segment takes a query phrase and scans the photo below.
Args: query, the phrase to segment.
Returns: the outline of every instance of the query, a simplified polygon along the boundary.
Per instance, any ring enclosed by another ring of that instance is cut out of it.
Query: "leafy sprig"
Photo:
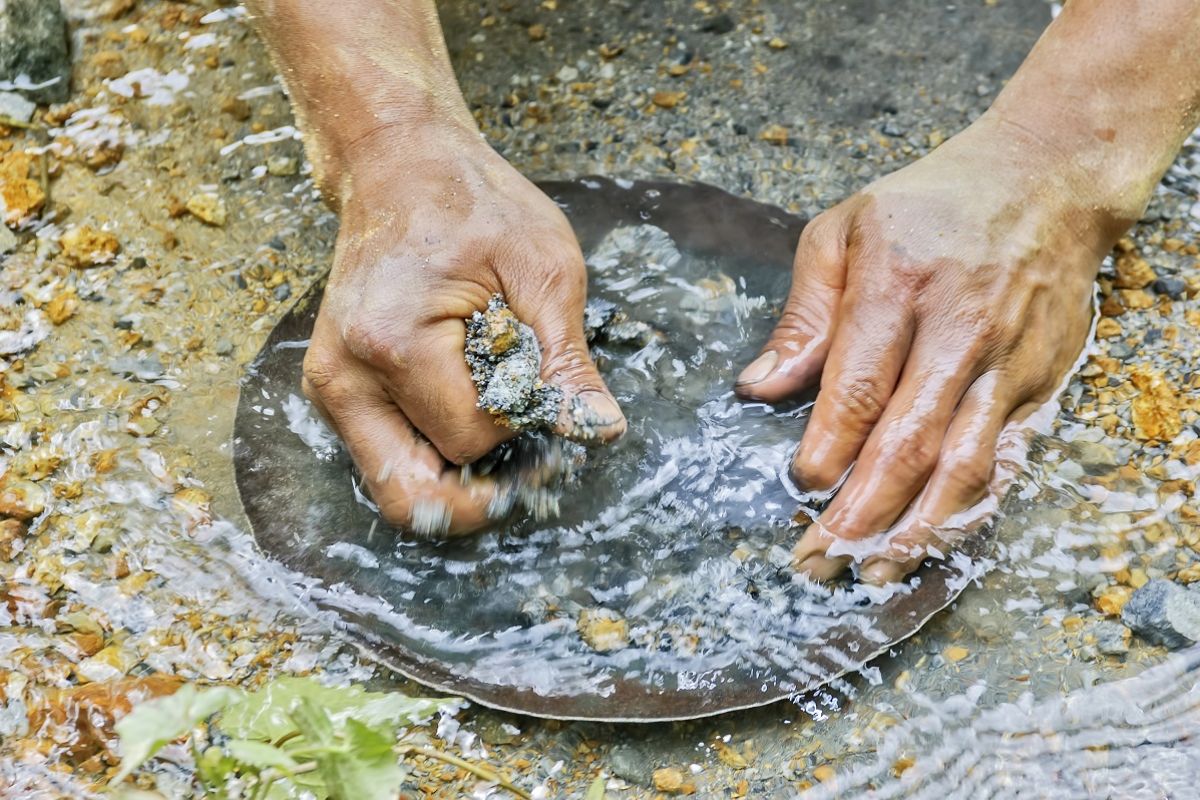
[[[406,736],[409,727],[423,724],[440,711],[455,712],[463,705],[460,699],[413,698],[399,693],[371,693],[358,686],[329,687],[307,678],[280,678],[254,693],[227,687],[200,688],[187,684],[174,694],[140,704],[116,725],[122,752],[122,765],[110,785],[115,787],[172,741],[188,736],[193,752],[197,777],[207,796],[216,800],[284,800],[308,792],[320,800],[392,800],[408,773],[408,760],[418,755],[461,768],[526,800],[531,795],[492,768],[419,744]],[[203,724],[207,730],[206,737],[196,735]]]

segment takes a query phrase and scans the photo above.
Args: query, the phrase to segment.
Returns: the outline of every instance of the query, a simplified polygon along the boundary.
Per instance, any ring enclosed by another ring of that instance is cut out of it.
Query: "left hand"
[[[945,553],[967,526],[951,517],[988,497],[1000,432],[1052,398],[1083,347],[1092,321],[1093,283],[1100,263],[1129,220],[1114,220],[1065,155],[994,116],[986,116],[924,159],[877,181],[807,225],[796,253],[792,289],[780,322],[759,358],[744,370],[735,388],[744,397],[773,403],[791,397],[820,376],[820,391],[806,432],[792,464],[793,477],[803,491],[831,490],[849,473],[834,499],[795,547],[797,568],[817,579],[829,579],[848,567],[852,543],[887,532],[886,542],[861,557],[860,578],[878,584],[902,579],[930,553]]]

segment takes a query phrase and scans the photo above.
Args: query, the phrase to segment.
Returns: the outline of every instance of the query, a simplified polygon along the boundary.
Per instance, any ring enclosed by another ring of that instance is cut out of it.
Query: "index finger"
[[[489,522],[497,495],[496,483],[486,478],[474,478],[464,483],[461,471],[446,462],[434,447],[421,437],[394,403],[379,380],[364,371],[347,371],[318,389],[319,406],[330,418],[362,474],[367,489],[387,522],[420,535],[459,535],[479,529]]]

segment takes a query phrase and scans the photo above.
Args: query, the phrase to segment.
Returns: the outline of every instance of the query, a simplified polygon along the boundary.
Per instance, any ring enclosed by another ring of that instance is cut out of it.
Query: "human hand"
[[[590,359],[582,326],[586,284],[584,257],[561,209],[467,128],[439,124],[392,141],[386,133],[365,143],[345,159],[340,196],[341,226],[332,270],[304,364],[304,391],[343,439],[381,513],[391,523],[427,533],[463,533],[485,525],[497,488],[487,477],[465,480],[459,466],[469,464],[515,434],[476,406],[477,392],[464,359],[465,319],[500,292],[520,320],[533,328],[543,348],[542,377],[565,392],[564,409],[588,410],[588,429],[576,430],[577,415],[564,411],[554,432],[583,442],[607,442],[621,435],[626,422]]]
[[[987,116],[918,162],[881,179],[808,223],[796,253],[792,289],[780,322],[759,358],[743,371],[736,388],[741,396],[773,403],[792,396],[820,376],[820,393],[791,469],[801,490],[830,491],[845,478],[831,503],[795,546],[797,569],[823,581],[841,572],[855,556],[863,580],[879,584],[901,579],[931,553],[945,552],[969,527],[958,514],[987,498],[1000,433],[1052,397],[1084,344],[1092,321],[1093,282],[1100,262],[1130,220],[1113,219],[1066,159],[1017,127]]]

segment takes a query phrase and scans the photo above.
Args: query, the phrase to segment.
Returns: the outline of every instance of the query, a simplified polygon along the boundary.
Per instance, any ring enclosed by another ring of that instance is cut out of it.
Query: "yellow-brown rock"
[[[1116,278],[1113,286],[1120,289],[1142,289],[1152,283],[1157,277],[1154,271],[1146,261],[1132,253],[1125,253],[1116,260]]]
[[[651,99],[653,104],[659,108],[668,109],[673,109],[683,101],[686,96],[686,92],[678,91],[658,91],[653,94]]]
[[[40,183],[29,177],[34,159],[24,151],[14,151],[0,156],[0,197],[5,223],[11,226],[17,225],[31,218],[45,203],[45,194]]]
[[[788,144],[789,138],[789,132],[784,126],[775,124],[764,127],[760,133],[760,139],[774,145],[781,146]]]
[[[578,621],[578,631],[589,647],[598,652],[608,652],[622,649],[629,645],[627,622],[609,609],[597,608],[599,609],[584,609],[580,614]]]
[[[1105,316],[1097,324],[1096,333],[1097,337],[1103,339],[1116,337],[1121,335],[1123,331],[1119,323],[1110,317]]]
[[[46,306],[45,313],[52,323],[56,325],[61,325],[77,313],[78,305],[78,299],[74,289],[67,289],[55,296]]]
[[[1183,423],[1180,414],[1180,397],[1178,392],[1161,373],[1145,369],[1134,369],[1131,375],[1132,383],[1141,393],[1131,401],[1131,409],[1136,437],[1142,440],[1170,441],[1181,432]]]
[[[63,250],[64,259],[72,266],[78,268],[88,268],[109,263],[113,261],[120,248],[119,242],[113,234],[95,228],[89,225],[81,225],[70,229],[61,236],[59,242]]]

